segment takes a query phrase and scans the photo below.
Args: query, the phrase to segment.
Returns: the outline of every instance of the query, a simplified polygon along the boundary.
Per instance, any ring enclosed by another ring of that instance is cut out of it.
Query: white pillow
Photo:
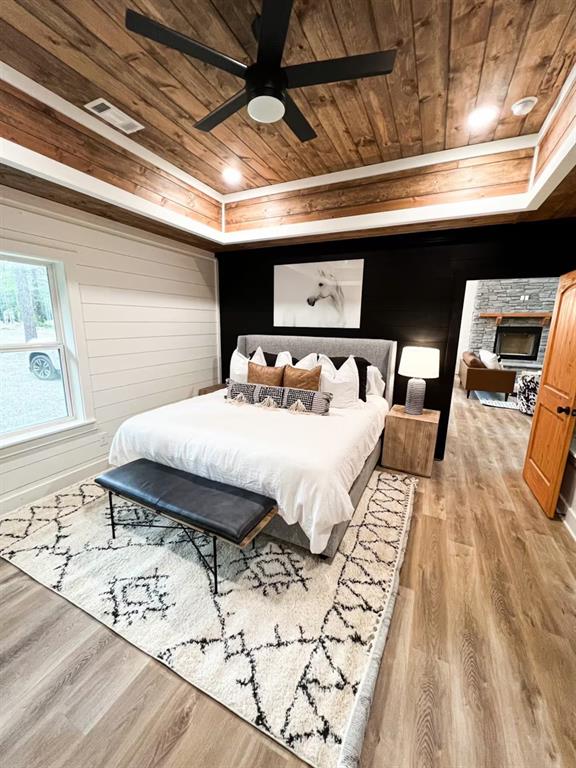
[[[232,355],[230,363],[230,378],[235,381],[241,383],[247,383],[249,358],[245,356],[236,349]],[[251,361],[260,365],[266,365],[266,361],[261,347],[258,347],[253,356]]]
[[[320,385],[320,390],[324,392],[330,392],[333,396],[331,403],[331,407],[338,408],[345,408],[358,405],[359,400],[358,396],[359,388],[359,378],[358,369],[353,356],[349,356],[338,370],[327,356],[320,354],[318,361],[322,365]]]
[[[291,353],[287,351],[283,351],[276,356],[275,366],[278,367],[289,365],[292,365],[292,357]]]
[[[382,397],[384,396],[385,388],[386,383],[383,378],[380,369],[377,367],[371,365],[367,367],[367,378],[366,395],[376,395]]]
[[[317,353],[310,353],[302,358],[294,367],[305,370],[311,370],[318,365],[318,357]]]
[[[490,369],[502,369],[502,366],[498,360],[498,356],[493,352],[487,351],[489,350],[480,349],[479,354],[480,359],[485,366]]]

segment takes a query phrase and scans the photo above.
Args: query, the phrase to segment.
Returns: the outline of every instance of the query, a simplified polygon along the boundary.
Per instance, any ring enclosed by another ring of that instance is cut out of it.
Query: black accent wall
[[[402,347],[413,344],[435,346],[441,349],[441,377],[427,382],[426,406],[442,412],[436,452],[436,458],[443,458],[449,416],[460,324],[466,281],[474,279],[556,276],[576,268],[576,219],[559,220],[406,235],[283,246],[218,253],[219,269],[221,340],[223,376],[227,377],[229,361],[239,334],[259,333],[380,338],[398,340],[398,361]],[[356,258],[365,259],[361,321],[360,329],[280,328],[273,326],[273,276],[275,264]],[[396,376],[394,402],[404,403],[407,378]]]

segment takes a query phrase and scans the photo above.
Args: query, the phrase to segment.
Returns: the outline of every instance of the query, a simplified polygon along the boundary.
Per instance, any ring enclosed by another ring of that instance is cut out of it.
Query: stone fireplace
[[[534,317],[534,313],[552,313],[558,285],[558,278],[533,278],[529,279],[499,280],[478,280],[469,339],[467,348],[476,352],[480,349],[492,350],[501,355],[503,364],[507,367],[526,368],[542,368],[549,331],[549,324],[544,318]],[[516,314],[521,316],[505,317],[505,314]]]

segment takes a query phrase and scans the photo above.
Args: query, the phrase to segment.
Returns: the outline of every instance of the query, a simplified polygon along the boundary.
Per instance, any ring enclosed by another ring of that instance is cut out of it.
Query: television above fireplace
[[[526,360],[526,361],[537,360],[542,333],[542,326],[510,325],[497,325],[494,347],[494,352],[503,359]]]

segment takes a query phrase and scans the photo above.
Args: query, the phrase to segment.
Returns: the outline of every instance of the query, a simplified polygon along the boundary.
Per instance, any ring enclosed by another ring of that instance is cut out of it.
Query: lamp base
[[[412,415],[421,415],[423,411],[426,387],[426,383],[424,379],[418,378],[410,378],[408,383],[407,390],[405,408],[405,413]]]

